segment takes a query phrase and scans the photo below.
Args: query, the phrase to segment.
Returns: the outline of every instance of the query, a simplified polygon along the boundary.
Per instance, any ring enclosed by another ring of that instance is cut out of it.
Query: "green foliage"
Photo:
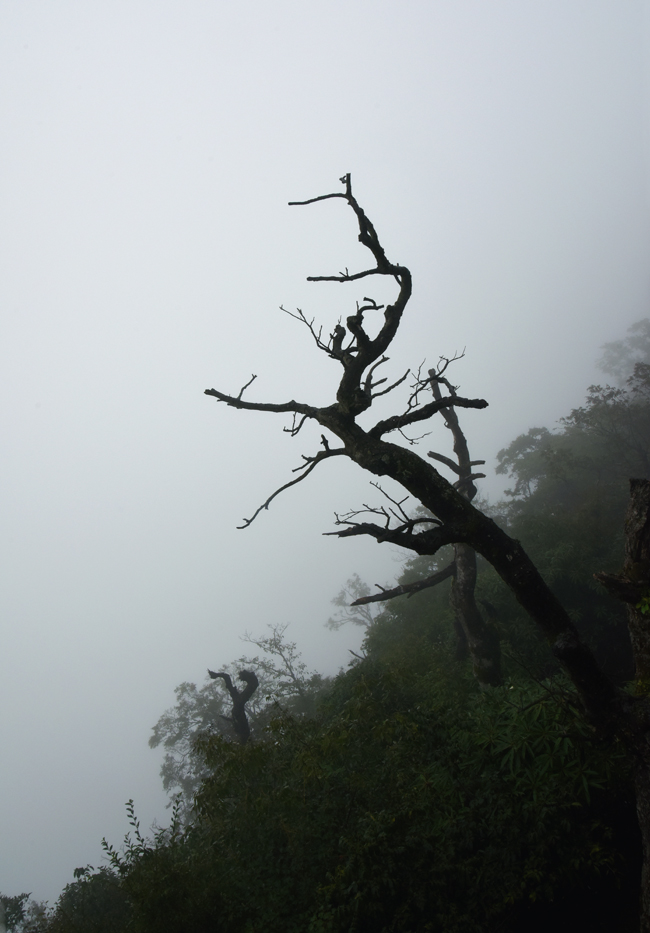
[[[148,744],[153,748],[162,745],[166,753],[160,770],[164,788],[171,797],[169,806],[180,800],[180,817],[185,821],[190,819],[195,794],[208,773],[203,760],[196,750],[196,740],[201,736],[219,734],[232,739],[232,728],[228,720],[232,705],[222,680],[207,679],[202,687],[186,682],[175,688],[176,704],[162,715],[154,727]],[[242,668],[256,670],[260,686],[246,706],[253,738],[263,729],[278,705],[290,710],[296,715],[313,715],[316,699],[327,679],[309,671],[301,660],[295,643],[285,639],[286,626],[270,626],[270,635],[256,639],[247,634],[243,639],[262,650],[262,656],[244,656],[220,669],[234,676]]]
[[[75,880],[67,885],[59,897],[53,910],[43,914],[36,926],[29,929],[34,933],[122,933],[127,927],[131,912],[127,897],[116,874],[105,866],[96,870],[91,865],[74,870]]]
[[[644,616],[650,614],[650,596],[644,596],[636,606],[635,608],[639,610]]]
[[[602,348],[604,352],[599,364],[602,371],[614,377],[619,384],[623,384],[633,371],[637,362],[650,362],[650,319],[644,319],[632,325],[628,330],[629,336],[619,341],[605,344]]]
[[[13,931],[22,922],[25,917],[25,908],[30,896],[27,892],[22,894],[11,896],[0,894],[0,901],[4,908],[4,919],[5,925],[8,931]]]
[[[631,329],[636,336],[606,346],[602,365],[622,379],[622,387],[591,386],[584,406],[575,409],[560,422],[562,428],[553,434],[545,428],[533,428],[500,452],[498,472],[507,473],[515,480],[504,516],[509,532],[520,540],[607,671],[621,683],[632,678],[632,662],[624,608],[593,581],[595,571],[617,571],[623,556],[623,520],[629,496],[629,477],[650,477],[650,321],[641,321]],[[516,628],[525,626],[523,619],[502,610],[501,615],[510,636]],[[504,600],[495,594],[496,602]]]
[[[615,514],[620,518],[627,498],[627,482],[630,477],[647,477],[650,472],[650,321],[646,320],[633,326],[632,331],[641,333],[643,340],[634,338],[607,345],[602,365],[610,372],[616,372],[623,381],[620,387],[596,385],[589,388],[585,405],[575,409],[560,421],[561,429],[553,434],[547,428],[532,428],[499,453],[497,472],[509,474],[516,482],[508,494],[512,499],[510,514],[514,516],[534,510],[555,513],[558,509],[587,510],[595,509],[610,522]]]
[[[196,845],[201,836],[198,830],[190,828],[181,829],[179,806],[175,806],[171,826],[167,829],[157,829],[152,838],[145,838],[140,831],[140,825],[134,813],[133,800],[127,803],[127,813],[133,832],[125,838],[121,853],[104,840],[103,845],[114,875],[120,879],[120,887],[130,906],[130,918],[125,930],[135,933],[199,933],[204,930],[218,930],[219,896],[213,889],[214,878],[210,873],[210,843],[203,839],[204,845]]]
[[[225,692],[219,689],[220,682],[206,679],[206,683],[200,689],[194,684],[186,682],[175,688],[176,705],[164,713],[155,725],[149,744],[151,748],[163,745],[165,753],[160,773],[165,791],[172,796],[178,796],[184,801],[184,809],[189,813],[194,795],[200,784],[203,763],[194,750],[194,737],[204,731],[221,728],[221,716],[227,712]]]
[[[234,933],[365,930],[378,931],[460,931],[505,928],[514,905],[560,896],[566,888],[615,871],[617,861],[597,805],[625,775],[624,756],[618,746],[602,748],[574,711],[572,695],[564,683],[512,683],[484,694],[461,668],[450,671],[444,649],[414,645],[402,665],[366,660],[339,677],[318,719],[298,719],[285,712],[270,723],[265,737],[242,748],[218,735],[204,736],[197,743],[211,774],[199,793],[197,820],[184,830],[178,822],[145,841],[130,809],[135,835],[120,854],[109,847],[110,858],[133,907],[132,929],[139,931],[216,929]]]

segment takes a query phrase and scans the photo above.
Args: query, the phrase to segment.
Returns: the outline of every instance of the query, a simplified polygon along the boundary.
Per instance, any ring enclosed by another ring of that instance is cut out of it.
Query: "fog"
[[[603,343],[623,336],[629,324],[648,315],[650,223],[650,3],[630,0],[491,0],[263,2],[144,1],[24,3],[0,4],[0,182],[2,509],[0,891],[54,901],[76,866],[101,864],[101,837],[117,845],[128,828],[123,803],[132,797],[143,826],[169,819],[158,773],[162,755],[146,746],[152,725],[174,700],[173,688],[243,654],[242,634],[263,635],[268,624],[287,623],[309,666],[333,674],[360,644],[359,631],[325,629],[333,598],[353,572],[372,583],[394,579],[403,555],[368,540],[327,538],[335,515],[378,496],[360,470],[335,458],[277,500],[246,531],[236,529],[318,444],[321,431],[308,428],[290,439],[283,416],[235,411],[202,394],[210,386],[234,394],[256,373],[246,397],[257,401],[333,402],[339,365],[316,351],[308,331],[278,308],[301,308],[328,332],[363,294],[390,299],[389,285],[311,284],[305,277],[367,267],[350,210],[339,200],[290,209],[286,202],[336,191],[346,171],[391,260],[410,266],[415,291],[384,374],[396,380],[406,368],[466,350],[449,375],[465,396],[487,398],[488,409],[461,413],[473,457],[488,460],[483,493],[501,495],[494,472],[496,452],[532,425],[552,426],[583,399]],[[421,448],[450,452],[442,420]],[[406,395],[393,394],[381,411],[399,411]]]

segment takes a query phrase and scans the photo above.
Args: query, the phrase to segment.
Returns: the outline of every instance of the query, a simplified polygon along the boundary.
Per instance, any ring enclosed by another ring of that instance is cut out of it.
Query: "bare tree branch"
[[[290,402],[278,404],[268,403],[258,403],[246,402],[241,399],[241,391],[239,396],[235,397],[230,396],[212,388],[204,390],[204,394],[217,398],[218,401],[226,403],[228,406],[244,410],[273,412],[278,413],[291,413],[295,412],[313,418],[317,418],[319,410],[315,407],[311,406],[291,400]]]
[[[437,461],[442,463],[459,476],[461,472],[461,467],[450,458],[435,452],[431,451],[427,453],[429,457]]]
[[[240,530],[249,527],[260,513],[262,510],[267,510],[270,504],[280,493],[304,480],[315,468],[318,464],[324,460],[334,456],[339,456],[346,453],[345,448],[331,449],[329,447],[312,458],[309,458],[309,463],[295,469],[300,470],[305,469],[304,473],[295,479],[288,482],[276,490],[255,512],[251,518],[243,520],[244,524],[236,527]]]
[[[346,272],[341,274],[328,276],[308,276],[306,281],[315,282],[340,282],[338,283],[350,282],[373,275],[387,274],[379,269],[371,269],[351,274]]]
[[[386,381],[386,378],[373,383],[372,376],[378,367],[389,360],[387,356],[383,356],[371,366],[366,375],[364,386],[364,390],[368,396],[372,396],[372,389],[376,386]]]
[[[361,597],[350,604],[352,606],[358,606],[370,603],[387,601],[402,595],[407,595],[408,598],[421,590],[435,586],[454,575],[456,566],[455,562],[451,562],[447,567],[427,577],[410,584],[404,584],[390,589],[382,590],[378,593],[367,596]]]
[[[411,446],[416,446],[422,440],[426,437],[430,436],[431,432],[425,432],[424,434],[411,438],[406,434],[402,428],[398,428],[397,430],[401,437]]]
[[[385,521],[384,529],[394,532],[410,531],[417,525],[424,525],[438,527],[443,526],[440,521],[430,516],[422,517],[409,517],[401,508],[401,503],[395,502],[387,496],[396,506],[400,514],[392,508],[387,510],[384,506],[374,507],[364,503],[363,509],[351,510],[342,516],[336,515],[336,524],[354,525],[359,524],[352,520],[361,515],[370,514],[382,517]],[[390,525],[393,518],[400,523],[397,527]],[[377,484],[373,483],[381,492],[387,495]]]
[[[450,358],[443,356],[439,357],[438,366],[430,370],[424,379],[420,374],[425,363],[423,362],[418,368],[415,382],[412,387],[413,391],[407,403],[407,413],[419,406],[419,394],[424,390],[430,390],[433,377],[436,381],[446,385],[451,396],[455,397],[457,387],[453,386],[443,375],[449,365],[465,356],[465,348],[461,354],[456,353]],[[436,398],[440,398],[439,394]]]
[[[306,421],[309,417],[309,415],[303,415],[299,422],[296,425],[296,414],[294,411],[292,422],[292,426],[289,428],[284,427],[283,432],[288,433],[293,437],[297,435]]]
[[[376,539],[378,543],[388,542],[408,549],[420,554],[432,555],[445,546],[453,542],[458,533],[447,526],[443,526],[414,534],[404,528],[387,528],[371,523],[352,523],[342,520],[336,524],[349,524],[345,529],[338,531],[323,533],[330,536],[337,536],[341,538],[363,535],[367,535]]]
[[[438,381],[442,381],[454,395],[454,389],[447,380],[442,378],[448,367],[453,363],[465,357],[466,349],[465,347],[461,353],[455,352],[453,356],[448,358],[444,356],[439,356],[438,366],[436,369],[429,371],[430,378],[435,378],[430,374],[435,372],[435,377]]]
[[[288,206],[303,206],[322,201],[335,198],[346,199],[346,194],[340,192],[319,196],[309,199],[301,201],[292,201],[288,202]]]
[[[237,397],[240,401],[242,397],[244,392],[252,383],[257,377],[254,373],[249,381],[249,382],[244,385],[240,391],[238,396]]]
[[[458,475],[461,473],[461,469],[459,465],[449,458],[431,450],[428,454],[429,457],[437,461],[442,463]],[[475,460],[471,461],[467,464],[471,467],[485,464],[486,460]],[[484,475],[477,474],[476,478],[484,478]]]
[[[398,379],[398,380],[388,387],[380,392],[374,393],[371,396],[373,400],[379,397],[387,394],[392,391],[402,383],[403,383],[410,373],[410,369],[407,369],[403,376]],[[380,385],[379,381],[376,385]]]
[[[370,436],[378,438],[390,432],[416,422],[426,420],[439,411],[454,407],[481,409],[488,407],[488,402],[482,399],[470,399],[454,396],[435,400],[422,407],[400,415],[393,416],[379,422],[367,432]]]
[[[318,348],[331,356],[331,339],[329,345],[323,343],[321,338],[322,330],[322,326],[316,334],[314,327],[314,319],[308,320],[301,309],[297,309],[297,314],[287,310],[283,305],[280,305],[280,309],[289,316],[303,324],[308,328]]]
[[[295,205],[303,205],[336,197],[345,199],[356,215],[359,228],[359,241],[370,250],[376,260],[376,268],[350,274],[348,270],[335,276],[309,276],[308,281],[329,281],[344,282],[353,281],[375,274],[388,275],[396,279],[400,287],[399,295],[395,302],[385,308],[383,325],[375,338],[370,340],[362,327],[363,309],[358,309],[356,314],[347,319],[348,329],[356,336],[357,352],[353,354],[352,347],[347,355],[341,354],[345,372],[340,384],[338,395],[339,404],[345,404],[351,413],[357,414],[369,407],[372,400],[361,388],[360,382],[365,370],[381,357],[395,335],[404,309],[411,293],[411,276],[407,268],[389,262],[372,224],[352,194],[351,177],[348,173],[340,179],[345,186],[345,194],[334,194],[299,202],[290,202]],[[340,333],[337,341],[343,340]]]

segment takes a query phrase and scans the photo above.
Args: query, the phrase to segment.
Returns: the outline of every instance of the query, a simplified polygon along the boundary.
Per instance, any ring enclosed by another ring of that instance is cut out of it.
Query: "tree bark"
[[[636,800],[637,816],[641,833],[643,855],[640,894],[640,933],[650,933],[650,753],[648,749],[648,732],[646,728],[642,745],[638,750],[634,779]]]
[[[474,675],[481,686],[497,686],[502,683],[499,639],[495,629],[490,623],[485,621],[476,603],[475,590],[477,571],[476,551],[467,544],[455,544],[455,559],[456,571],[451,590],[451,604],[455,614],[457,623],[464,634],[472,661]]]
[[[643,863],[641,886],[641,933],[650,933],[650,658],[650,614],[647,610],[650,593],[650,480],[632,479],[630,483],[631,497],[625,521],[625,558],[622,570],[619,574],[600,573],[594,576],[613,594],[627,604],[628,621],[635,662],[636,699],[628,742],[634,755],[634,776],[638,819],[642,837]]]
[[[239,672],[239,678],[247,684],[241,693],[232,682],[230,675],[224,672],[214,672],[208,669],[209,676],[213,679],[222,678],[233,702],[232,718],[224,717],[232,724],[240,744],[245,745],[250,737],[250,728],[247,717],[245,705],[260,684],[254,672],[243,670]]]
[[[496,686],[502,683],[500,643],[496,630],[492,624],[484,619],[476,603],[475,594],[477,571],[476,551],[467,543],[455,543],[454,548],[455,571],[451,592],[451,603],[455,617],[455,625],[458,641],[456,655],[460,660],[467,650],[472,660],[474,676],[482,686]],[[454,487],[471,503],[477,493],[474,479],[483,478],[484,474],[472,474],[472,468],[485,462],[471,460],[467,441],[454,408],[451,407],[441,412],[453,437],[453,448],[457,463],[430,452],[429,457],[445,462],[459,478]],[[441,380],[435,370],[429,370],[433,397],[438,401],[442,400],[440,385],[442,380],[455,396],[455,391],[445,379]]]
[[[615,596],[627,604],[628,621],[635,663],[635,675],[638,689],[644,693],[650,692],[650,480],[634,479],[630,481],[631,499],[625,522],[625,563],[620,574],[599,573],[595,577]]]

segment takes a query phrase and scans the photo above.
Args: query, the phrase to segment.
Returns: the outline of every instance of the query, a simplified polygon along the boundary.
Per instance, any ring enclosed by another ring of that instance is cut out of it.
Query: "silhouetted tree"
[[[464,545],[481,554],[490,563],[546,637],[551,650],[576,687],[588,719],[605,737],[615,733],[624,738],[635,763],[640,825],[650,856],[650,808],[643,801],[650,801],[650,704],[645,695],[634,697],[618,687],[605,675],[564,609],[520,544],[477,508],[429,462],[412,450],[385,439],[387,435],[428,419],[441,410],[487,407],[487,401],[456,396],[455,391],[424,401],[434,384],[440,386],[448,360],[423,379],[418,372],[409,397],[401,411],[364,429],[356,419],[370,409],[375,399],[392,391],[405,382],[408,372],[379,392],[386,379],[376,379],[377,368],[387,362],[386,353],[396,335],[411,294],[411,274],[407,267],[388,260],[374,227],[352,193],[350,174],[343,176],[344,191],[292,203],[304,205],[331,199],[342,199],[356,215],[360,241],[371,253],[376,265],[361,272],[309,277],[310,281],[352,282],[378,275],[394,280],[399,290],[394,302],[386,307],[367,297],[345,321],[335,326],[327,342],[300,310],[293,316],[306,325],[319,350],[341,364],[343,371],[334,402],[322,408],[293,400],[284,403],[250,402],[242,398],[255,376],[234,396],[213,388],[205,393],[234,408],[293,415],[290,435],[297,435],[306,421],[313,420],[337,438],[341,445],[333,448],[325,434],[321,435],[322,450],[305,457],[298,476],[273,493],[241,527],[247,527],[280,492],[308,477],[321,462],[337,456],[346,457],[374,475],[394,479],[427,510],[426,516],[408,517],[400,503],[389,497],[389,505],[359,510],[336,518],[340,529],[332,533],[342,537],[365,535],[422,554],[434,555],[446,545]],[[475,675],[489,684],[497,657],[486,640],[479,647],[473,645]],[[650,931],[650,866],[646,858],[642,899],[642,931]],[[634,509],[650,523],[641,485],[634,488]],[[638,569],[637,585],[650,589],[650,565],[643,564]],[[374,337],[365,320],[384,312]]]
[[[247,684],[241,692],[233,683],[229,674],[225,672],[214,672],[208,669],[209,676],[213,679],[222,678],[232,701],[232,714],[229,719],[241,744],[246,744],[250,736],[250,728],[246,712],[246,704],[260,684],[254,671],[240,670],[238,677]]]

